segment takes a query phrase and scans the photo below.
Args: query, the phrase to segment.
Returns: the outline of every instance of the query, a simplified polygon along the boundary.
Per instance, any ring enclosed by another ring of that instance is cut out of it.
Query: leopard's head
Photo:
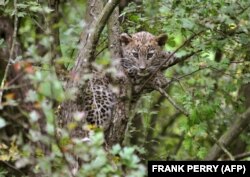
[[[121,60],[121,64],[125,70],[127,70],[128,74],[132,75],[136,73],[137,75],[142,76],[147,73],[147,69],[155,65],[159,65],[159,62],[158,62],[162,48],[165,44],[167,39],[167,35],[163,34],[158,36],[155,36],[150,33],[146,32],[142,31],[144,32],[140,32],[130,35],[126,33],[121,34],[120,39],[122,46],[122,51],[123,59]]]

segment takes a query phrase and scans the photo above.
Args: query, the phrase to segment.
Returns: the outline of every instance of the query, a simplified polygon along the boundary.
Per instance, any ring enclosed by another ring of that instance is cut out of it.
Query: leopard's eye
[[[147,55],[147,59],[149,59],[153,57],[154,53],[155,52],[149,52]]]
[[[135,58],[138,58],[138,53],[136,52],[134,52],[132,53]]]

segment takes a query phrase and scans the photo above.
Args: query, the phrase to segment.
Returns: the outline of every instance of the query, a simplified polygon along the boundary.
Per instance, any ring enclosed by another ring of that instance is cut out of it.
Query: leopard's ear
[[[155,40],[156,40],[159,46],[164,46],[168,38],[169,37],[165,34],[161,34],[158,36],[156,36]]]
[[[120,35],[120,39],[121,43],[126,45],[130,42],[132,41],[132,37],[128,34],[127,33],[123,33]]]

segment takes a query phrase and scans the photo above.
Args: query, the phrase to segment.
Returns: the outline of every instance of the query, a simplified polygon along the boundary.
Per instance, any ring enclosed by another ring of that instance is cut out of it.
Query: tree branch
[[[189,117],[189,116],[188,112],[187,112],[176,103],[162,88],[159,88],[158,90],[164,97],[168,99],[168,100],[175,108],[186,116]]]
[[[246,152],[244,153],[238,154],[234,156],[235,160],[239,160],[243,159],[247,157],[250,157],[250,152]]]
[[[197,50],[199,51],[191,52],[191,53],[179,58],[175,58],[177,59],[171,62],[167,62],[162,66],[160,70],[165,70],[181,62],[183,62],[191,57],[196,54],[202,51],[203,50]]]
[[[219,138],[218,142],[224,146],[224,147],[228,147],[233,141],[233,140],[237,138],[244,129],[249,125],[250,119],[250,108],[248,108],[244,113],[235,119],[235,120],[226,132]],[[206,160],[216,160],[221,156],[222,150],[216,143],[210,150],[208,154],[205,159]]]
[[[11,46],[10,51],[9,59],[5,70],[3,78],[1,82],[0,89],[0,108],[1,110],[3,92],[5,83],[9,72],[10,68],[11,65],[14,60],[14,57],[17,57],[13,55],[15,54],[14,53],[15,48],[17,33],[18,21],[18,17],[17,15],[18,11],[17,4],[17,0],[14,0],[14,29],[13,33]]]
[[[84,85],[83,79],[80,79],[85,75],[91,73],[90,68],[90,64],[95,58],[95,54],[96,46],[98,42],[100,35],[109,17],[114,9],[118,5],[119,0],[109,0],[103,9],[101,10],[100,4],[102,1],[94,3],[98,5],[98,9],[95,10],[91,1],[89,0],[88,3],[88,7],[86,21],[88,22],[85,30],[81,38],[80,43],[80,47],[72,72],[73,77],[67,81],[65,89],[72,89],[72,88],[76,89],[75,97],[80,97],[82,94],[81,89]],[[73,117],[72,113],[82,108],[84,103],[80,103],[75,100],[68,100],[61,105],[59,122],[60,126],[65,127],[68,123],[73,121]],[[75,130],[71,132],[71,136],[79,136],[84,137],[83,131],[81,125],[83,122],[78,124],[78,126]],[[90,13],[94,13],[94,11],[97,18],[93,17]]]
[[[127,108],[129,107],[129,100],[122,99],[122,95],[127,93],[129,85],[124,83],[123,81],[127,82],[126,81],[121,79],[119,75],[123,72],[120,66],[120,62],[119,61],[121,57],[120,40],[120,34],[119,13],[119,9],[117,6],[116,8],[113,12],[108,22],[108,35],[109,49],[112,60],[112,64],[116,69],[117,72],[114,79],[112,85],[118,87],[119,91],[116,95],[117,101],[115,105],[115,107],[113,111],[114,113],[112,117],[112,123],[108,131],[105,132],[105,136],[106,142],[107,143],[109,147],[117,143],[121,143],[123,140],[125,136],[124,136],[127,126],[128,120],[128,116],[129,112]]]
[[[228,155],[229,159],[233,161],[235,160],[234,156],[228,151],[222,143],[218,141],[215,137],[211,135],[210,137],[211,137],[220,148],[224,153]]]
[[[86,63],[89,67],[89,63],[95,59],[95,52],[98,41],[100,37],[100,35],[109,17],[119,2],[119,0],[112,0],[107,2],[101,13],[98,17],[96,21],[94,21],[90,27],[87,32],[86,38],[85,40],[81,40],[80,44],[80,48],[76,61],[76,63],[73,69],[74,73],[80,76],[84,73],[83,68],[86,68]]]

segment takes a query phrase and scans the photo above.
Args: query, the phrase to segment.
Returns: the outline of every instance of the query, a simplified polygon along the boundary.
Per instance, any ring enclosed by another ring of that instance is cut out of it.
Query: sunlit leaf
[[[4,120],[1,116],[0,119],[0,129],[6,126],[7,124],[7,122],[5,120],[5,118]]]

